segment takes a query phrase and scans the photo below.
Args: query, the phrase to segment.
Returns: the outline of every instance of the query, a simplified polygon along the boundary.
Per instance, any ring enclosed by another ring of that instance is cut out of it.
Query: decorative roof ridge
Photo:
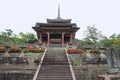
[[[70,20],[72,19],[68,19],[58,18],[51,19],[47,18],[47,20]]]
[[[47,23],[37,22],[36,25],[39,24],[56,24],[54,25],[59,24],[57,25],[61,24],[65,24],[76,25],[76,23]]]
[[[57,18],[51,19],[47,18],[47,22],[50,23],[71,23],[71,19],[64,19],[60,17],[60,5],[58,5],[58,14]]]
[[[58,5],[58,19],[60,19],[60,5]]]

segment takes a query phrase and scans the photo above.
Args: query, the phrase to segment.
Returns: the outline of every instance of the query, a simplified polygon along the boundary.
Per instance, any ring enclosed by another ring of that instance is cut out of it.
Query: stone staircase
[[[65,53],[65,50],[62,48],[51,48],[47,50],[46,53],[45,57],[44,58],[40,69],[38,73],[37,79],[35,80],[73,80],[72,77],[72,76],[68,62],[67,57]]]

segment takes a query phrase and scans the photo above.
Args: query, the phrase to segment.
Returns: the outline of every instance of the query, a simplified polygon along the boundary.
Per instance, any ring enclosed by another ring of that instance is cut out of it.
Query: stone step
[[[59,47],[58,49],[53,50],[55,49],[48,49],[48,51],[47,51],[42,63],[41,67],[36,80],[73,80],[72,77],[69,65],[66,54],[64,49],[60,49],[59,51]]]
[[[58,62],[45,62],[47,63],[42,63],[42,65],[69,65],[69,63],[65,62],[60,62],[62,63]]]
[[[71,78],[38,78],[35,80],[74,80]]]
[[[73,79],[71,77],[67,77],[55,76],[51,77],[47,76],[48,77],[44,76],[41,76],[43,77],[38,77],[37,80],[46,79],[65,79],[63,80],[68,79]]]
[[[52,74],[52,75],[49,73],[45,74],[39,74],[38,77],[71,77],[71,74],[67,74],[61,73],[63,74],[59,74],[55,73],[57,74]]]
[[[43,74],[45,73],[41,74],[40,75],[43,76],[49,75],[52,76],[71,76],[71,74],[66,74],[68,73],[64,74],[65,73],[53,74],[51,75],[51,73]],[[39,76],[39,75],[38,75],[38,76]]]

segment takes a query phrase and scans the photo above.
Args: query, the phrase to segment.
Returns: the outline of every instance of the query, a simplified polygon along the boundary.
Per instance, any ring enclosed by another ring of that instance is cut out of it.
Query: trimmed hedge
[[[84,50],[80,49],[68,48],[67,50],[68,54],[80,54],[84,53]]]
[[[5,47],[1,46],[0,47],[0,53],[5,53]]]
[[[26,53],[29,52],[36,53],[40,53],[45,51],[45,49],[43,48],[35,49],[37,48],[31,49],[27,48],[25,51]]]
[[[99,54],[100,54],[100,51],[95,49],[94,50],[90,50],[90,53]]]
[[[21,49],[20,48],[16,46],[12,46],[10,49],[10,53],[16,53],[21,52]]]
[[[36,53],[40,53],[45,51],[45,48],[38,48],[40,49],[32,48],[25,48],[25,53],[29,52]],[[9,52],[12,53],[20,53],[21,52],[21,48],[17,46],[13,46],[11,47]],[[4,46],[0,46],[0,53],[5,53],[5,47]]]

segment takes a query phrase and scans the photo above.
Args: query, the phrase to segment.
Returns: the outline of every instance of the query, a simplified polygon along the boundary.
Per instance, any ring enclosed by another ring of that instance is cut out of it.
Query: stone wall
[[[77,67],[79,66],[74,66],[73,68],[76,78],[76,80],[100,80],[96,77],[100,74],[105,74],[107,69],[107,67],[103,66],[96,67],[98,66],[96,66],[93,65],[89,66],[85,66],[81,67],[83,66],[79,67],[81,66]]]
[[[33,73],[29,74],[23,73],[0,73],[0,80],[32,80],[34,75]]]

